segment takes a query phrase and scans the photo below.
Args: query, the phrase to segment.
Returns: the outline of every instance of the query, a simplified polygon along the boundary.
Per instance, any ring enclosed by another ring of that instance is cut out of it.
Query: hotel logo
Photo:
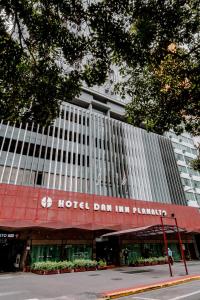
[[[50,208],[52,205],[52,199],[49,197],[43,197],[41,201],[41,206],[44,208]]]

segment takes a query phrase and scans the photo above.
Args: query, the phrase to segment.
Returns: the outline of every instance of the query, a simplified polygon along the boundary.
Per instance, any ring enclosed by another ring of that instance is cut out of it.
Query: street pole
[[[180,232],[178,228],[177,221],[176,217],[174,217],[175,222],[178,236],[179,242],[181,253],[182,259],[184,263],[186,274],[187,275],[188,275],[188,271],[185,258],[183,247],[181,237]]]
[[[164,240],[165,250],[168,260],[168,262],[170,273],[171,278],[173,276],[172,271],[171,265],[168,253],[168,245],[167,238],[163,222],[163,220],[162,216],[160,217],[161,221],[163,234]]]

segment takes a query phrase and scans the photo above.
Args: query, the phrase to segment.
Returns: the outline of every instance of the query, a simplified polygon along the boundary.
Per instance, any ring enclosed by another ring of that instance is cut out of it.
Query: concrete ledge
[[[167,287],[180,284],[191,281],[196,280],[200,280],[200,275],[193,275],[191,276],[187,275],[189,276],[184,276],[184,278],[178,278],[171,280],[158,282],[153,284],[145,285],[138,286],[133,288],[123,289],[107,292],[104,293],[103,292],[101,300],[103,298],[104,300],[106,299],[108,300],[131,295],[148,291],[156,289],[161,289],[159,288]]]

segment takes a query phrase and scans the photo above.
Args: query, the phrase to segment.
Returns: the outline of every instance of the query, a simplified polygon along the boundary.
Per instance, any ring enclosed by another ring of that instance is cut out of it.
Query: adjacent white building
[[[190,162],[191,160],[196,158],[197,156],[197,149],[195,146],[194,140],[193,140],[192,136],[187,133],[184,133],[178,136],[173,132],[171,131],[166,134],[171,140],[174,150],[181,178],[182,183],[184,188],[186,198],[189,206],[200,207],[200,172],[196,171],[190,166]]]

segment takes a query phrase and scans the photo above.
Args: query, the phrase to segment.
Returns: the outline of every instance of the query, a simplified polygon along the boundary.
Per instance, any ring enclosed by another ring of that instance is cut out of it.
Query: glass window
[[[194,181],[194,187],[196,188],[200,188],[200,182],[198,181]]]
[[[191,183],[191,181],[189,179],[185,178],[181,178],[182,184],[188,186],[192,186]]]
[[[195,155],[197,155],[197,150],[196,149],[192,149],[191,147],[191,153]]]
[[[185,160],[187,164],[190,164],[190,161],[193,159],[189,157],[185,157]]]
[[[90,245],[80,244],[78,245],[65,245],[64,250],[64,259],[72,261],[76,259],[92,259],[92,246]]]
[[[189,173],[189,174],[197,176],[199,176],[199,172],[191,168],[188,169]]]
[[[184,159],[183,155],[176,153],[175,152],[175,156],[177,160],[185,161],[184,160]]]
[[[195,195],[193,193],[185,192],[186,198],[188,201],[195,201]]]
[[[188,173],[187,170],[188,169],[184,166],[180,166],[180,164],[178,167],[179,171],[184,173]]]
[[[59,261],[60,259],[61,246],[59,245],[33,245],[31,251],[31,259],[32,263],[36,262],[45,261]]]

